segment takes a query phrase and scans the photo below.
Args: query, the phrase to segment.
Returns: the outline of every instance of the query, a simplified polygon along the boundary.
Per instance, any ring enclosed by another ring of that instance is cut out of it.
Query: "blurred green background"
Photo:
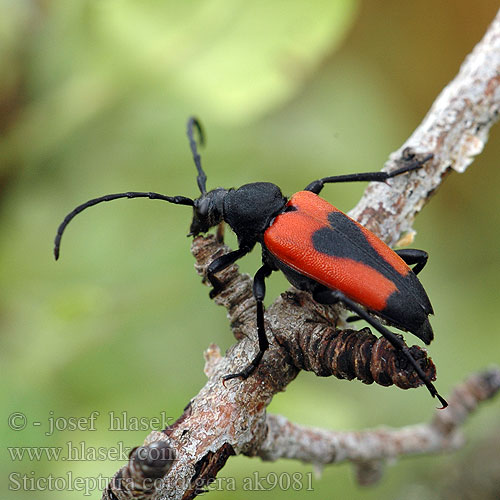
[[[150,430],[109,431],[108,412],[136,417],[175,419],[204,382],[202,351],[213,341],[224,350],[234,342],[223,309],[212,304],[194,269],[186,235],[191,213],[187,208],[140,200],[120,201],[91,209],[68,226],[59,263],[52,261],[52,243],[58,223],[74,206],[92,197],[130,189],[196,196],[195,172],[185,135],[185,119],[194,112],[203,120],[209,141],[202,155],[210,186],[232,187],[257,180],[276,182],[289,195],[320,176],[379,169],[419,123],[435,97],[456,73],[464,57],[480,39],[499,6],[496,0],[483,0],[472,7],[468,1],[432,2],[330,0],[251,2],[233,0],[179,1],[155,0],[0,0],[0,267],[1,389],[4,414],[2,427],[2,492],[7,498],[32,498],[33,491],[8,491],[18,486],[11,472],[35,481],[39,477],[94,477],[112,475],[124,460],[13,459],[6,446],[61,447],[66,458],[68,442],[88,449],[139,445]],[[437,312],[433,322],[436,338],[429,350],[438,367],[438,388],[444,395],[468,374],[499,361],[498,308],[499,181],[500,129],[495,127],[484,151],[464,175],[452,174],[414,224],[418,234],[414,246],[430,251],[430,262],[421,276]],[[464,427],[470,442],[456,454],[406,459],[389,469],[376,487],[359,488],[348,465],[327,468],[312,480],[313,492],[304,491],[312,466],[292,461],[265,463],[243,457],[232,458],[219,476],[235,478],[238,491],[214,491],[209,498],[297,498],[388,499],[487,498],[491,477],[484,470],[500,471],[500,398],[486,405]],[[403,426],[428,419],[435,405],[425,389],[405,391],[303,374],[272,402],[270,409],[300,423],[342,430],[382,426]],[[255,473],[302,473],[304,490],[242,492],[242,481]],[[88,417],[93,410],[100,413],[93,431],[57,431],[49,435],[49,417]],[[341,186],[326,188],[324,196],[345,211],[355,205],[365,186]],[[80,491],[40,491],[35,498],[82,498]],[[268,304],[288,285],[277,274],[269,281]],[[18,411],[28,418],[25,430],[9,429],[7,416]],[[260,259],[257,251],[241,265],[243,271],[254,272]],[[465,496],[470,488],[478,496]]]

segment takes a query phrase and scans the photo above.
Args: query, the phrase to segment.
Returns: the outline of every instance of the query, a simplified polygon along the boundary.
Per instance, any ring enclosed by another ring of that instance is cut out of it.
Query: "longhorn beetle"
[[[262,266],[254,276],[253,291],[257,306],[257,327],[259,350],[249,365],[240,372],[226,375],[224,381],[235,378],[246,379],[255,371],[269,345],[265,331],[264,314],[265,279],[274,271],[281,270],[295,288],[310,292],[314,300],[322,304],[342,303],[359,318],[363,319],[384,336],[395,348],[403,353],[433,397],[437,397],[444,408],[447,404],[411,354],[403,340],[380,323],[377,316],[396,328],[410,332],[427,344],[433,339],[433,331],[428,317],[433,311],[430,301],[417,276],[426,264],[427,253],[420,250],[392,250],[370,231],[318,196],[326,183],[361,181],[384,182],[389,179],[421,168],[434,155],[428,154],[419,160],[410,152],[403,156],[407,164],[391,172],[376,172],[331,176],[316,180],[287,199],[277,185],[267,182],[257,182],[244,185],[237,189],[217,188],[207,192],[205,175],[194,136],[194,128],[198,133],[200,145],[204,144],[204,135],[200,122],[192,116],[187,122],[187,134],[197,173],[197,182],[201,195],[195,199],[183,196],[168,196],[152,192],[131,192],[110,194],[87,201],[70,212],[59,226],[55,240],[54,256],[58,259],[61,240],[65,228],[74,217],[87,208],[103,202],[124,198],[149,198],[194,207],[189,236],[196,236],[223,222],[228,223],[237,237],[239,248],[212,261],[207,269],[206,275],[213,288],[209,294],[212,299],[223,289],[216,275],[252,250],[258,242],[262,248]]]

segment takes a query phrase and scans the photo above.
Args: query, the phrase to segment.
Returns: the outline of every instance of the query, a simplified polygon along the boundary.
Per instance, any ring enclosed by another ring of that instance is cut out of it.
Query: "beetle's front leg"
[[[215,278],[215,274],[223,270],[231,265],[250,251],[249,247],[241,247],[241,248],[219,257],[212,261],[208,267],[206,272],[206,276],[213,288],[210,292],[210,298],[214,298],[223,288],[223,286],[219,279]]]
[[[253,293],[257,303],[257,329],[259,346],[259,350],[257,354],[248,366],[240,372],[234,374],[230,374],[223,377],[223,382],[235,378],[239,378],[246,379],[253,373],[260,363],[266,350],[269,348],[269,342],[265,331],[264,314],[264,308],[263,301],[265,297],[266,288],[265,285],[265,280],[274,270],[266,264],[264,264],[257,272],[254,278],[253,289]]]

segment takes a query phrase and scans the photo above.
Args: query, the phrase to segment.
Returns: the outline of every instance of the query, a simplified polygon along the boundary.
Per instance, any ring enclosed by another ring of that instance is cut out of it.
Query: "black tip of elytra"
[[[426,318],[426,319],[422,324],[417,331],[413,332],[416,336],[422,340],[426,345],[430,344],[434,337],[432,326],[431,326],[428,318]]]

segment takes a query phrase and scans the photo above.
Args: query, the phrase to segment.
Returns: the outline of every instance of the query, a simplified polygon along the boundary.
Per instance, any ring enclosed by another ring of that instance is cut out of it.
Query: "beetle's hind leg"
[[[354,315],[347,317],[345,321],[348,323],[353,323],[361,320],[364,319],[357,315]]]
[[[223,382],[235,378],[239,378],[246,379],[254,372],[260,363],[266,350],[269,348],[269,342],[265,331],[264,314],[264,308],[263,301],[265,297],[266,288],[265,287],[265,279],[272,273],[273,269],[265,263],[257,272],[254,278],[253,289],[253,293],[257,303],[257,327],[259,350],[257,354],[248,366],[240,372],[223,376]]]
[[[428,253],[422,250],[414,249],[401,249],[399,250],[395,250],[395,253],[400,257],[401,257],[406,264],[411,265],[415,264],[412,270],[416,276],[425,266],[427,262],[428,258]]]
[[[362,319],[368,323],[387,339],[395,348],[403,353],[429,391],[432,396],[438,398],[444,408],[448,406],[446,400],[440,396],[435,387],[425,374],[420,366],[410,352],[403,340],[385,327],[355,302],[347,297],[341,291],[322,288],[314,290],[313,295],[314,300],[323,304],[332,304],[341,302],[349,309]]]

